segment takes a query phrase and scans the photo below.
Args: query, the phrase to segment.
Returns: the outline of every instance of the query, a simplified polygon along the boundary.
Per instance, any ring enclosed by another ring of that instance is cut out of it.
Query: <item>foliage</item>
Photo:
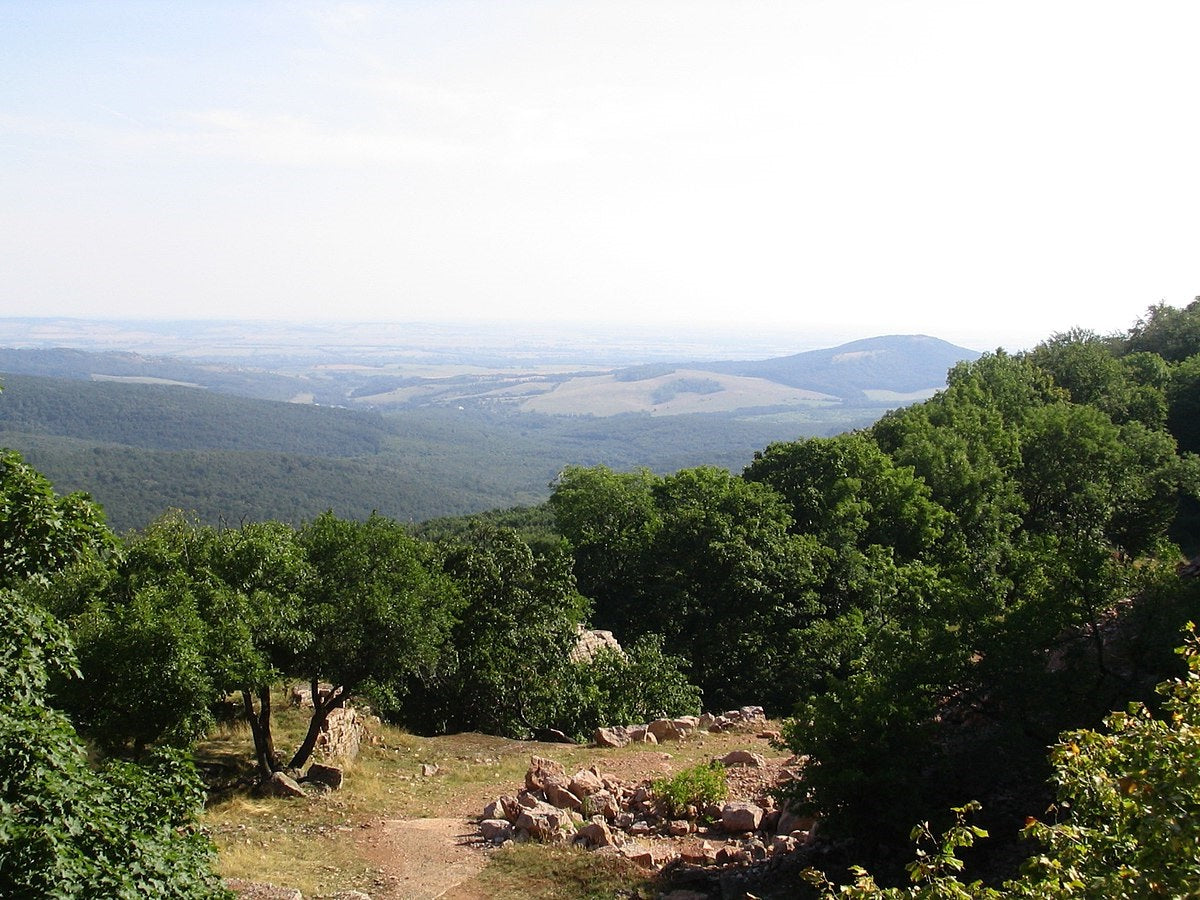
[[[87,898],[100,896],[132,900],[139,897],[215,898],[229,895],[211,873],[213,850],[207,838],[193,827],[202,805],[203,792],[189,761],[179,753],[162,753],[145,767],[116,762],[97,772],[89,768],[85,750],[66,717],[47,705],[47,683],[52,676],[71,672],[73,660],[65,631],[50,615],[12,590],[4,593],[6,615],[0,622],[0,680],[12,689],[0,697],[0,895],[16,897]]]
[[[937,840],[926,822],[914,829],[911,837],[918,842],[918,858],[908,866],[913,888],[880,888],[864,869],[854,869],[855,883],[838,888],[819,872],[808,873],[811,882],[824,889],[826,897],[879,898],[1055,898],[1068,897],[1095,898],[1192,897],[1200,878],[1200,644],[1193,632],[1179,652],[1188,661],[1188,675],[1159,684],[1158,692],[1165,698],[1161,715],[1153,715],[1143,704],[1132,704],[1127,711],[1109,714],[1102,729],[1065,732],[1050,752],[1062,821],[1050,824],[1029,817],[1022,834],[1043,844],[1043,851],[1025,861],[1019,877],[1007,881],[1000,890],[958,880],[964,865],[957,853],[988,833],[965,822],[966,815],[979,809],[975,803],[954,810],[958,821]]]
[[[410,525],[411,533],[419,539],[436,543],[471,543],[478,533],[486,533],[488,528],[510,528],[537,553],[546,553],[557,547],[562,538],[555,525],[553,512],[547,502],[533,506],[524,506],[491,510],[463,516],[437,518]]]
[[[325,718],[354,694],[366,697],[385,710],[399,709],[410,683],[433,676],[454,622],[459,600],[451,582],[438,571],[427,547],[413,539],[402,525],[375,514],[364,522],[351,522],[326,513],[300,529],[296,539],[313,571],[304,596],[303,622],[312,637],[296,655],[294,672],[303,673],[314,689],[320,681],[327,680],[335,686],[326,700],[317,703],[307,737],[290,762],[291,767],[303,766],[312,750]]]
[[[756,701],[777,709],[790,701],[790,686],[761,677],[786,664],[790,647],[778,641],[816,608],[814,592],[821,563],[809,539],[789,533],[790,517],[780,497],[765,485],[749,482],[714,467],[686,469],[661,479],[644,470],[620,474],[600,467],[565,470],[550,500],[559,527],[572,543],[581,590],[595,601],[594,622],[626,639],[648,634],[663,634],[666,651],[690,659],[692,677],[710,704],[722,708]]]
[[[688,682],[686,659],[665,652],[663,639],[657,635],[646,635],[636,640],[621,653],[603,647],[591,660],[572,661],[559,701],[560,721],[565,723],[565,732],[587,740],[597,727],[627,723],[648,722],[657,719],[699,714],[701,690]]]
[[[346,399],[332,390],[319,406],[248,399],[185,387],[6,376],[7,388],[0,406],[0,444],[14,447],[64,491],[85,490],[102,503],[114,530],[142,529],[169,507],[192,511],[208,526],[275,519],[297,526],[329,509],[345,518],[366,519],[374,510],[404,523],[544,500],[553,477],[568,464],[605,464],[619,469],[646,464],[661,472],[707,463],[739,468],[766,442],[869,425],[886,405],[673,416],[628,415],[603,418],[517,413],[491,407],[408,409],[386,413],[330,408]]]
[[[1155,354],[1170,363],[1176,363],[1200,353],[1200,296],[1182,309],[1161,303],[1151,306],[1129,331],[1123,349],[1129,352],[1143,351]]]
[[[1200,882],[1200,643],[1194,633],[1179,651],[1188,663],[1187,676],[1162,683],[1157,690],[1164,699],[1161,715],[1154,715],[1140,703],[1106,717],[1104,730],[1081,730],[1065,734],[1051,752],[1059,808],[1066,814],[1065,820],[1051,825],[1030,819],[1025,832],[1045,845],[1046,850],[1026,863],[1025,877],[1032,885],[1031,895],[1042,897],[1134,898],[1153,896],[1191,896]]]
[[[688,806],[701,810],[728,797],[728,787],[724,765],[719,760],[713,760],[706,764],[700,764],[682,770],[669,778],[655,779],[652,784],[653,796],[662,805],[665,813],[671,817],[685,816]]]
[[[105,523],[103,513],[86,494],[76,493],[59,497],[45,477],[23,461],[18,453],[4,449],[0,454],[0,587],[11,586],[26,578],[45,579],[52,572],[88,555],[105,555],[115,548],[115,540]]]

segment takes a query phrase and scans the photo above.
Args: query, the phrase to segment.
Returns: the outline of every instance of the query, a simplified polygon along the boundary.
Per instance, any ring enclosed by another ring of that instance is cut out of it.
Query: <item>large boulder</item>
[[[572,778],[569,787],[572,794],[582,799],[604,788],[605,786],[600,774],[592,769],[579,770]]]
[[[571,662],[590,662],[602,649],[608,649],[623,657],[625,653],[611,631],[586,629],[581,625],[576,625],[576,644],[569,654]]]
[[[721,826],[725,831],[733,833],[755,831],[762,822],[764,810],[755,804],[743,802],[732,802],[724,805],[721,812]]]
[[[531,756],[530,763],[525,779],[526,789],[530,791],[543,791],[546,783],[550,778],[565,778],[566,774],[564,766],[557,762],[537,756]]]
[[[513,837],[513,825],[505,819],[486,818],[480,822],[480,833],[484,839],[494,844],[501,844]]]
[[[615,726],[610,728],[597,728],[593,736],[593,742],[599,746],[610,748],[621,748],[628,745],[631,741],[629,731],[623,726]]]
[[[735,750],[728,753],[719,761],[727,767],[741,766],[741,767],[764,768],[766,765],[766,759],[761,755],[748,750]]]
[[[324,785],[334,790],[341,789],[344,779],[344,774],[342,768],[318,763],[314,763],[309,767],[303,780],[304,782]]]
[[[666,740],[680,740],[683,736],[683,734],[674,722],[668,719],[659,719],[647,724],[647,733],[654,736],[656,743],[662,743]]]
[[[301,785],[294,779],[282,772],[274,772],[270,778],[258,786],[257,791],[261,796],[290,798],[307,796]]]

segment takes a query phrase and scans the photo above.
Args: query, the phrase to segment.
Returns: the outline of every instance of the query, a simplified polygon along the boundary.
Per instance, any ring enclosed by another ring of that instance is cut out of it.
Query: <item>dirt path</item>
[[[487,900],[488,895],[470,884],[486,863],[486,851],[479,845],[476,825],[464,818],[388,819],[370,828],[360,829],[357,837],[362,853],[381,874],[370,892],[373,900]]]

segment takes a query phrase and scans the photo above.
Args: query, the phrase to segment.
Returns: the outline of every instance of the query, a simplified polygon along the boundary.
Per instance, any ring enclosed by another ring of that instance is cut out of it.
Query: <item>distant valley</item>
[[[890,408],[927,397],[943,386],[949,367],[980,354],[927,336],[887,336],[766,359],[671,359],[666,345],[649,349],[645,362],[631,363],[628,353],[582,349],[574,360],[564,347],[505,360],[495,347],[479,351],[433,349],[416,359],[411,348],[304,345],[297,335],[292,350],[204,354],[195,346],[183,347],[186,357],[114,350],[38,345],[0,348],[0,444],[19,450],[64,490],[86,490],[102,503],[117,529],[140,527],[169,506],[195,512],[203,521],[304,520],[330,508],[342,516],[362,517],[374,510],[409,521],[542,501],[563,465],[644,466],[662,472],[706,463],[738,470],[770,442],[865,427]],[[606,356],[625,363],[604,365]]]

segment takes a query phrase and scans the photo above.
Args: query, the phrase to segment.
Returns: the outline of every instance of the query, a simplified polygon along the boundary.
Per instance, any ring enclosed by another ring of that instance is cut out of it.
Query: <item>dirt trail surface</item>
[[[488,894],[470,884],[486,863],[486,852],[479,843],[477,826],[464,818],[386,819],[371,827],[359,829],[358,841],[362,854],[380,874],[370,892],[372,900],[487,900]]]

